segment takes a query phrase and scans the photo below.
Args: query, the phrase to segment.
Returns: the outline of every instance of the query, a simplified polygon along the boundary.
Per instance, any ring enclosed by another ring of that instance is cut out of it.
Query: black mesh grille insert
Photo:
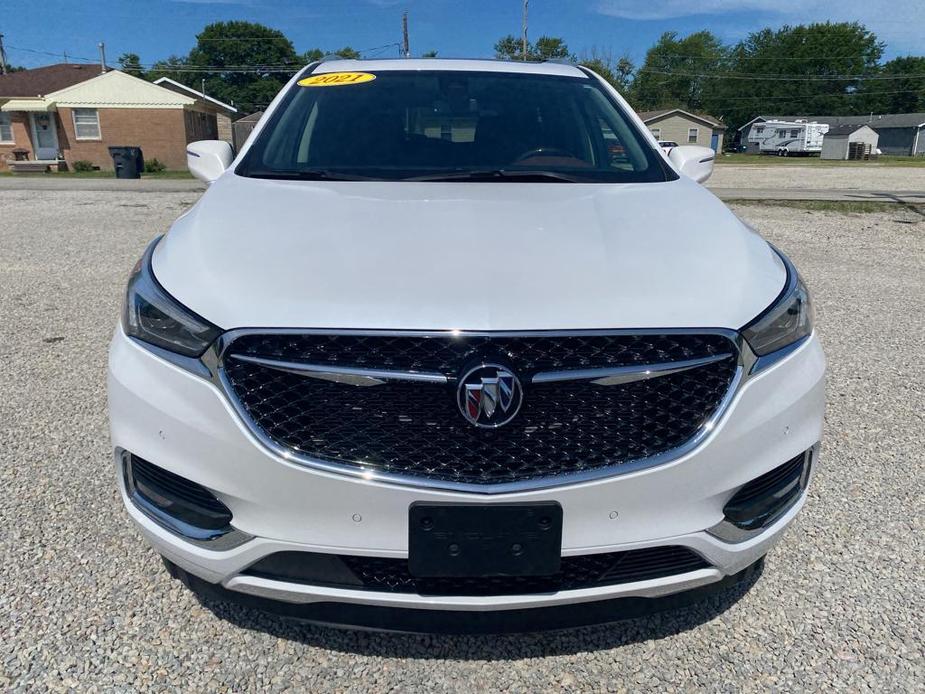
[[[384,335],[264,335],[238,337],[225,354],[224,369],[232,391],[258,428],[278,444],[320,460],[396,474],[464,484],[494,484],[560,476],[615,465],[664,453],[687,443],[716,411],[736,375],[736,356],[684,372],[622,385],[602,386],[583,381],[531,384],[532,375],[540,371],[623,366],[695,359],[736,352],[735,344],[722,335],[662,334],[518,337],[431,337]],[[464,368],[479,360],[507,363],[523,382],[524,402],[514,421],[496,430],[476,428],[463,418],[456,404],[456,380]],[[233,359],[237,354],[304,363],[444,373],[451,381],[446,385],[394,382],[372,388],[327,382]]]
[[[132,475],[136,485],[143,485],[147,488],[155,490],[164,497],[184,502],[201,509],[219,514],[228,514],[228,508],[205,488],[197,484],[146,461],[136,456],[132,456],[131,461]]]
[[[744,504],[762,498],[790,481],[800,477],[803,473],[806,457],[804,452],[784,464],[753,480],[741,488],[728,503],[733,504]]]
[[[560,572],[552,576],[528,577],[416,578],[409,573],[406,559],[327,555],[302,552],[282,552],[267,556],[247,569],[246,574],[281,581],[398,593],[414,593],[426,595],[482,596],[497,595],[525,595],[620,584],[677,575],[711,566],[704,559],[688,548],[677,546],[667,546],[619,552],[563,557]]]

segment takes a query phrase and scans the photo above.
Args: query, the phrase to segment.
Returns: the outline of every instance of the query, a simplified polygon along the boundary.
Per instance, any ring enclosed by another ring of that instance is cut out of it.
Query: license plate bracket
[[[416,502],[409,507],[409,571],[413,576],[423,578],[510,576],[548,576],[559,572],[561,563],[562,507],[557,501],[510,504],[447,504]]]

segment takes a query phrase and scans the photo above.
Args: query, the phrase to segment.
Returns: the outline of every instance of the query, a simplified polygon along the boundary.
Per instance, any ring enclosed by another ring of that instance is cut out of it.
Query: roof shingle
[[[61,63],[33,69],[16,72],[0,76],[0,98],[28,97],[40,97],[91,79],[101,74],[100,66],[95,64],[67,64]]]

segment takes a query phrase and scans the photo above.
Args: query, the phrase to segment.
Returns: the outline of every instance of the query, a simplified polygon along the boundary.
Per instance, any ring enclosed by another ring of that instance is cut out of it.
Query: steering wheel
[[[568,151],[560,148],[542,146],[527,151],[515,158],[514,163],[519,163],[523,161],[537,156],[564,157],[572,159],[579,159],[575,155]]]

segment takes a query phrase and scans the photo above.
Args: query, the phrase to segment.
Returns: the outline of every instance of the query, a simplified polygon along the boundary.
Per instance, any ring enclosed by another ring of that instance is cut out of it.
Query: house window
[[[73,119],[74,121],[76,140],[100,140],[101,136],[98,112],[96,109],[88,109],[81,108],[73,110]]]
[[[8,113],[0,113],[0,143],[5,144],[14,144],[14,138],[13,140],[11,115]]]
[[[656,140],[661,140],[661,129],[659,128],[652,128],[651,131]]]
[[[699,130],[698,128],[689,128],[688,133],[688,143],[697,143],[698,140]]]

